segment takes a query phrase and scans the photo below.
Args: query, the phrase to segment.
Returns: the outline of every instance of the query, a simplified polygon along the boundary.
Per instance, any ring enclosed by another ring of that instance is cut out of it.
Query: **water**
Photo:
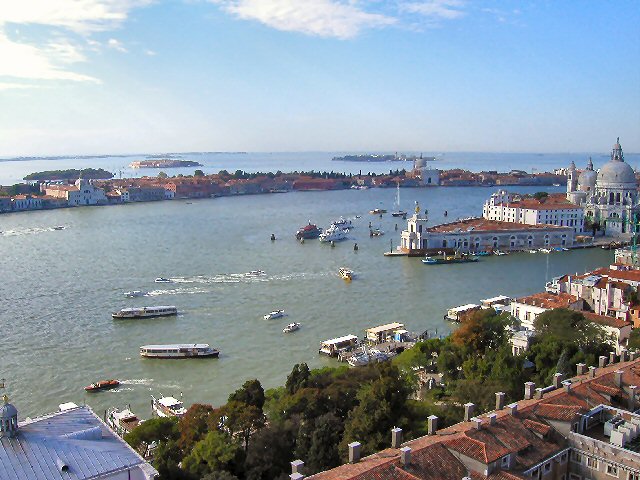
[[[185,402],[225,403],[227,395],[249,378],[258,378],[266,388],[283,384],[294,363],[306,362],[313,367],[337,363],[316,353],[321,340],[352,333],[362,336],[365,328],[395,321],[404,322],[410,331],[448,333],[450,325],[442,319],[447,308],[500,294],[515,296],[541,291],[547,279],[566,272],[581,272],[612,261],[612,252],[594,249],[545,255],[524,253],[483,259],[475,264],[424,266],[418,258],[387,258],[381,253],[396,245],[405,222],[387,215],[382,218],[367,214],[374,207],[393,208],[396,189],[372,189],[360,191],[307,192],[81,208],[0,215],[0,376],[7,379],[8,390],[22,417],[56,410],[59,402],[87,403],[100,413],[109,406],[129,404],[142,418],[150,415],[149,394],[184,395]],[[494,189],[477,187],[441,188],[401,190],[402,207],[410,211],[416,199],[429,210],[432,224],[442,222],[445,209],[450,220],[480,213],[482,203]],[[139,358],[138,347],[144,343],[205,342],[221,349],[220,359],[168,361]],[[360,214],[349,240],[332,247],[312,239],[299,245],[293,233],[309,220],[324,226],[341,215],[352,218]],[[177,305],[179,317],[141,320],[111,320],[110,313],[126,306]],[[85,395],[83,387],[98,379],[123,379],[121,389]],[[357,277],[347,284],[337,276],[340,266],[352,267]],[[279,320],[263,321],[262,314],[283,307],[289,315]],[[122,293],[131,290],[151,291],[151,297],[128,299]],[[284,335],[281,328],[293,321],[303,323],[299,331]],[[386,236],[369,238],[368,223],[385,231]],[[159,275],[174,279],[170,284],[153,283]],[[264,270],[265,276],[246,275],[253,270]],[[268,240],[273,232],[279,240]],[[51,229],[64,224],[65,230]]]
[[[201,168],[206,174],[216,173],[223,169],[234,173],[238,168],[247,172],[306,171],[333,171],[347,173],[386,173],[393,169],[412,169],[412,162],[346,162],[332,161],[332,157],[354,152],[292,152],[254,153],[243,154],[221,153],[187,153],[174,157],[186,160],[193,160],[201,163],[204,167],[189,167],[169,169],[134,169],[127,167],[131,162],[146,159],[146,155],[116,156],[109,156],[98,158],[65,158],[45,159],[41,158],[21,160],[0,159],[0,185],[8,185],[21,182],[23,177],[31,173],[39,171],[75,168],[103,168],[122,178],[146,176],[155,176],[163,170],[170,175],[192,175],[196,168]],[[425,156],[435,156],[436,160],[428,165],[441,170],[460,168],[472,171],[497,170],[502,172],[517,169],[532,172],[552,171],[556,168],[567,167],[574,160],[578,169],[586,167],[588,157],[592,156],[596,170],[610,159],[607,152],[579,153],[551,153],[547,154],[525,153],[423,152]],[[640,154],[628,152],[625,156],[627,162],[636,169],[640,163]],[[407,152],[418,155],[422,152]]]

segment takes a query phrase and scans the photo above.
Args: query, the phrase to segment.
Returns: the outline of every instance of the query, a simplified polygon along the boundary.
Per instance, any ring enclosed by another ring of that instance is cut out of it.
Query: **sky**
[[[634,0],[603,1],[397,0],[0,0],[0,157],[14,156],[205,151],[321,151],[564,152],[609,151],[617,136],[626,152],[640,152],[640,1]]]

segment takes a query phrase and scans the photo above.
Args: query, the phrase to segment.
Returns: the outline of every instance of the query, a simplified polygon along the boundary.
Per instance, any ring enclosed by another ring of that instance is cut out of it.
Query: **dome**
[[[631,184],[634,188],[636,185],[636,181],[635,174],[630,165],[622,161],[612,160],[605,164],[600,170],[597,175],[597,181],[598,187],[605,187],[628,186]]]
[[[586,187],[590,187],[590,190],[593,190],[595,188],[597,177],[597,173],[592,170],[585,170],[579,175],[578,180],[578,189],[586,191]]]

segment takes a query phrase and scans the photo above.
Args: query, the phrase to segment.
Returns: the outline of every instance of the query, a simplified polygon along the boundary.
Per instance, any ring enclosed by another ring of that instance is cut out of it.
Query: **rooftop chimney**
[[[596,370],[597,370],[595,366],[589,366],[589,378],[595,378],[596,374]],[[605,357],[600,357],[601,359]]]
[[[620,362],[624,362],[628,361],[628,354],[627,350],[622,350],[620,354]]]
[[[490,425],[494,425],[495,424],[497,419],[497,415],[495,413],[491,413],[487,415],[488,420],[489,418],[489,423]]]
[[[401,457],[401,465],[406,466],[410,465],[411,461],[411,448],[405,446],[400,449]]]
[[[305,478],[303,474],[297,473],[293,473],[289,476],[290,480],[302,480]]]
[[[470,421],[473,415],[475,408],[475,404],[470,402],[464,405],[464,410],[465,408],[464,415],[464,421]]]
[[[533,398],[533,396],[535,388],[535,383],[533,382],[526,382],[524,385],[524,398],[525,400],[529,400]]]
[[[636,405],[635,399],[636,391],[638,387],[634,385],[630,386],[629,387],[629,410],[634,413]]]
[[[614,380],[615,384],[619,387],[622,387],[622,381],[623,371],[621,370],[616,370],[614,373]]]
[[[428,435],[433,435],[436,433],[438,425],[438,417],[434,415],[432,415],[428,417]]]
[[[482,427],[482,421],[481,419],[477,417],[473,417],[471,420],[471,421],[473,424],[475,429],[480,430]]]
[[[616,362],[616,357],[617,359],[616,352],[610,352],[609,357],[609,363],[612,364]]]
[[[569,380],[565,380],[567,381],[562,382],[562,384],[564,387],[565,392],[570,393],[572,386],[572,382]]]
[[[603,368],[606,366],[607,362],[607,357],[605,356],[600,356],[599,358],[599,362],[598,366],[601,368]]]
[[[635,351],[631,351],[630,354],[630,360],[633,361],[637,359],[638,353]]]
[[[293,474],[303,474],[304,465],[304,461],[298,459],[291,462],[292,475]]]
[[[361,444],[358,442],[352,442],[348,444],[349,452],[349,463],[355,463],[359,462],[360,458],[361,448]]]
[[[504,408],[505,400],[505,393],[503,392],[496,392],[495,397],[496,395],[496,403],[495,410],[501,410]]]
[[[541,388],[536,388],[535,391],[535,398],[538,399],[542,399],[543,397],[543,389]]]
[[[578,376],[583,375],[587,372],[587,369],[586,364],[582,363],[578,363],[577,365],[576,363],[576,373]]]
[[[507,408],[509,415],[515,416],[517,413],[518,404],[516,403],[512,403],[508,405],[507,404]]]
[[[556,389],[560,388],[563,378],[563,374],[561,373],[555,373],[553,377],[553,385]]]
[[[396,427],[391,430],[391,434],[392,438],[391,444],[392,448],[399,448],[402,442],[402,429]]]

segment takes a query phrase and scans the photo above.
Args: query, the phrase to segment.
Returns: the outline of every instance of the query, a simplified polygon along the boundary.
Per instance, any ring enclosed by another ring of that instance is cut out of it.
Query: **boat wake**
[[[127,380],[121,380],[120,383],[122,385],[151,385],[153,381],[153,379],[129,379]]]
[[[108,391],[108,392],[113,393],[118,393],[128,391],[134,391],[134,388],[130,387],[125,387],[123,388],[117,388],[109,390]]]
[[[186,277],[172,277],[171,281],[175,283],[198,283],[205,284],[228,283],[244,283],[260,281],[259,282],[270,280],[265,272],[261,271],[251,271],[253,272],[219,274],[211,276],[201,275]]]
[[[32,228],[18,229],[13,229],[0,232],[0,236],[8,236],[6,237],[14,236],[18,236],[38,234],[46,232],[54,231],[53,227],[49,228],[36,227]]]

